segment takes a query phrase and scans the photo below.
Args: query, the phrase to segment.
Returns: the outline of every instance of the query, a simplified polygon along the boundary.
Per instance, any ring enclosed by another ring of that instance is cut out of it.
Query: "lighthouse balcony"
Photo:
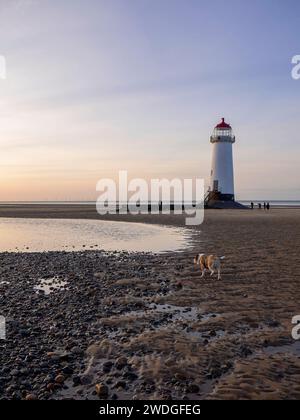
[[[233,143],[231,144],[235,143],[235,136],[231,135],[226,135],[222,134],[224,135],[212,135],[210,138],[210,142],[213,143]]]

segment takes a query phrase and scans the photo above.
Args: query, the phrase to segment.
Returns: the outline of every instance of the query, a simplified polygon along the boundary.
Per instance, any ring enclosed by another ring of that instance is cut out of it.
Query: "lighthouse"
[[[225,118],[222,118],[222,120],[215,128],[210,138],[210,142],[212,145],[212,163],[210,177],[210,186],[205,201],[206,207],[219,208],[241,208],[244,207],[235,201],[234,182],[233,153],[233,145],[235,142],[235,137],[231,126],[225,122]]]

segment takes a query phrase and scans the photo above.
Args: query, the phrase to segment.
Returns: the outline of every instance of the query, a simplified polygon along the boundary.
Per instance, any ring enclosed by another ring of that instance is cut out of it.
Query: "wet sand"
[[[0,307],[7,320],[7,341],[0,341],[0,389],[2,398],[59,398],[109,398],[168,399],[172,398],[215,399],[300,399],[300,346],[291,337],[291,318],[300,313],[300,209],[273,209],[268,213],[263,210],[207,211],[203,225],[193,228],[195,235],[194,249],[187,252],[161,255],[117,253],[109,254],[99,251],[44,253],[38,254],[0,254],[1,266],[1,280],[10,283],[0,285]],[[16,206],[9,208],[0,205],[0,217],[39,217],[98,218],[92,206]],[[199,271],[193,267],[192,258],[195,252],[214,253],[225,256],[221,281],[208,277],[201,279]],[[105,217],[111,220],[128,220],[181,226],[185,223],[182,216],[116,216]],[[33,292],[33,287],[38,285],[41,278],[48,279],[56,276],[68,283],[62,288],[54,288],[51,294]]]

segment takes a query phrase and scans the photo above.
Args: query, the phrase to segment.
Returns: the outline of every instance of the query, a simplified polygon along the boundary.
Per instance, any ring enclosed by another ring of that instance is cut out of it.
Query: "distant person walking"
[[[264,206],[263,204],[264,208],[265,211],[267,207],[267,206],[266,202],[264,202]]]
[[[270,203],[268,202],[266,206],[266,207],[269,212],[270,208]]]
[[[263,204],[259,203],[258,204],[259,209],[262,209],[262,205]]]
[[[254,204],[255,203],[251,202],[251,207],[252,211],[254,208]]]

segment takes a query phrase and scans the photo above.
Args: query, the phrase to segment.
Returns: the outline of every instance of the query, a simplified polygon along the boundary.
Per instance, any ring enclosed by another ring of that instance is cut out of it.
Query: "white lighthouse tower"
[[[233,134],[232,127],[226,123],[223,117],[222,121],[216,126],[210,139],[213,147],[212,156],[212,162],[210,178],[210,185],[206,200],[207,207],[218,207],[222,208],[239,207],[244,207],[235,202],[234,185],[233,153],[232,146],[235,142],[235,137]]]

